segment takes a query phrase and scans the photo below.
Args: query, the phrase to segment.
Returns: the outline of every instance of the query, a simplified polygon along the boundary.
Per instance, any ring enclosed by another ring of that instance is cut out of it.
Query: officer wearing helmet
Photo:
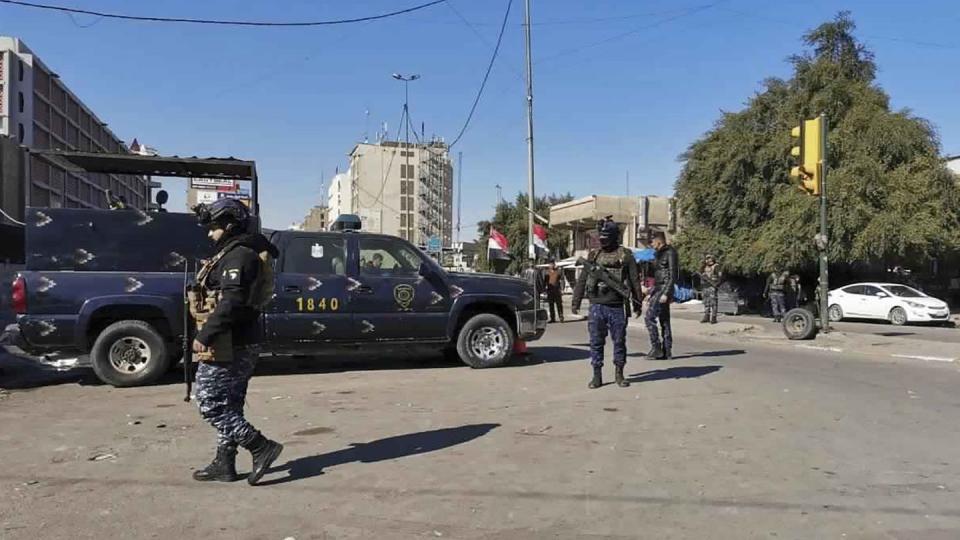
[[[592,389],[602,387],[602,372],[604,348],[608,332],[614,347],[613,361],[615,366],[615,381],[620,388],[630,386],[623,375],[627,356],[626,343],[627,319],[631,305],[639,305],[642,296],[636,261],[630,250],[620,246],[619,228],[610,216],[599,222],[597,226],[601,247],[590,251],[587,259],[582,262],[583,268],[575,286],[571,310],[576,315],[585,294],[591,302],[588,319],[588,326],[590,341],[590,355],[593,377],[588,386]]]
[[[210,205],[199,205],[193,208],[201,224],[208,228],[208,237],[215,243],[217,254],[205,262],[196,277],[196,285],[189,294],[191,313],[197,321],[197,333],[192,345],[195,360],[200,361],[196,374],[196,396],[201,416],[217,430],[217,453],[211,464],[193,474],[195,480],[232,482],[238,479],[235,464],[238,445],[252,454],[252,469],[247,481],[253,486],[279,455],[284,446],[265,437],[244,418],[243,409],[249,380],[253,373],[258,353],[256,347],[260,340],[258,320],[261,310],[272,296],[273,278],[269,260],[278,256],[278,250],[261,234],[248,232],[250,215],[245,205],[235,199],[221,199]]]

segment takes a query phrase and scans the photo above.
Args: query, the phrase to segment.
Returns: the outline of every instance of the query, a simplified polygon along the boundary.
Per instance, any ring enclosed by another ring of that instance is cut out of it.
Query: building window
[[[25,100],[24,95],[22,92],[18,92],[18,105],[19,113],[23,113],[25,108]]]
[[[406,195],[407,193],[407,189],[406,191],[407,185],[406,187],[406,182],[401,182],[401,186],[400,184],[401,190],[401,195]],[[402,164],[401,167],[403,167]]]
[[[22,60],[18,60],[18,81],[22,82],[24,80],[25,66],[23,61]]]
[[[18,123],[18,139],[19,143],[24,143],[25,137],[25,132],[24,127],[22,123]]]

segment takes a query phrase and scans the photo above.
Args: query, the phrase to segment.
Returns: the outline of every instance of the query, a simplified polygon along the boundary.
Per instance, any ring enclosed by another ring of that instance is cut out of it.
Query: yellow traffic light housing
[[[810,120],[806,120],[799,126],[792,128],[791,135],[798,139],[797,146],[791,147],[791,155],[797,158],[798,166],[792,167],[790,176],[801,180],[803,190],[813,195],[820,195],[821,189],[823,152],[822,127],[821,116]]]

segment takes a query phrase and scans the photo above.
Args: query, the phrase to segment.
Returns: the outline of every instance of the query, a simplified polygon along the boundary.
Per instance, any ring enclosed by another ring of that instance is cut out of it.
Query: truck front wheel
[[[457,337],[456,350],[461,360],[472,368],[486,368],[502,366],[508,361],[512,353],[515,339],[513,331],[503,318],[492,314],[478,314],[469,319],[462,327]]]
[[[171,359],[166,342],[159,332],[150,324],[139,320],[122,320],[107,326],[98,336],[91,350],[90,357],[94,372],[101,381],[116,387],[126,387],[146,385],[156,381],[167,371]]]

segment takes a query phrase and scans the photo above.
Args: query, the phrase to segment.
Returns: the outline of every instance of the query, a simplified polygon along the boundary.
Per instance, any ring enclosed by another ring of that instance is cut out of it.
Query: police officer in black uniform
[[[636,311],[639,316],[639,304],[642,297],[636,262],[630,250],[619,245],[619,227],[610,217],[597,223],[601,248],[590,252],[574,288],[571,310],[574,315],[578,313],[583,297],[587,295],[591,303],[588,320],[591,365],[593,369],[593,377],[588,386],[592,389],[602,387],[602,372],[604,348],[608,332],[614,347],[613,361],[615,366],[615,381],[620,388],[630,386],[623,375],[627,356],[626,343],[627,318],[632,303],[638,306]]]
[[[672,359],[672,332],[670,314],[670,303],[673,299],[674,287],[679,275],[678,258],[676,250],[666,242],[666,235],[661,231],[655,231],[652,236],[652,246],[655,250],[654,271],[654,285],[647,298],[647,310],[645,316],[645,324],[648,331],[651,347],[647,357],[657,359]]]
[[[209,206],[200,205],[194,209],[203,225],[209,228],[208,237],[215,242],[218,252],[198,273],[197,280],[212,308],[205,317],[192,345],[192,350],[200,361],[196,375],[196,396],[201,416],[217,430],[218,444],[216,457],[206,468],[194,472],[193,478],[200,481],[237,481],[235,462],[238,445],[252,453],[252,470],[247,479],[250,485],[255,485],[284,448],[280,443],[267,439],[244,418],[243,409],[249,380],[253,373],[258,354],[259,330],[258,321],[265,287],[272,289],[272,278],[264,268],[270,257],[276,258],[278,251],[263,235],[247,233],[250,216],[245,205],[234,199],[221,199]]]

